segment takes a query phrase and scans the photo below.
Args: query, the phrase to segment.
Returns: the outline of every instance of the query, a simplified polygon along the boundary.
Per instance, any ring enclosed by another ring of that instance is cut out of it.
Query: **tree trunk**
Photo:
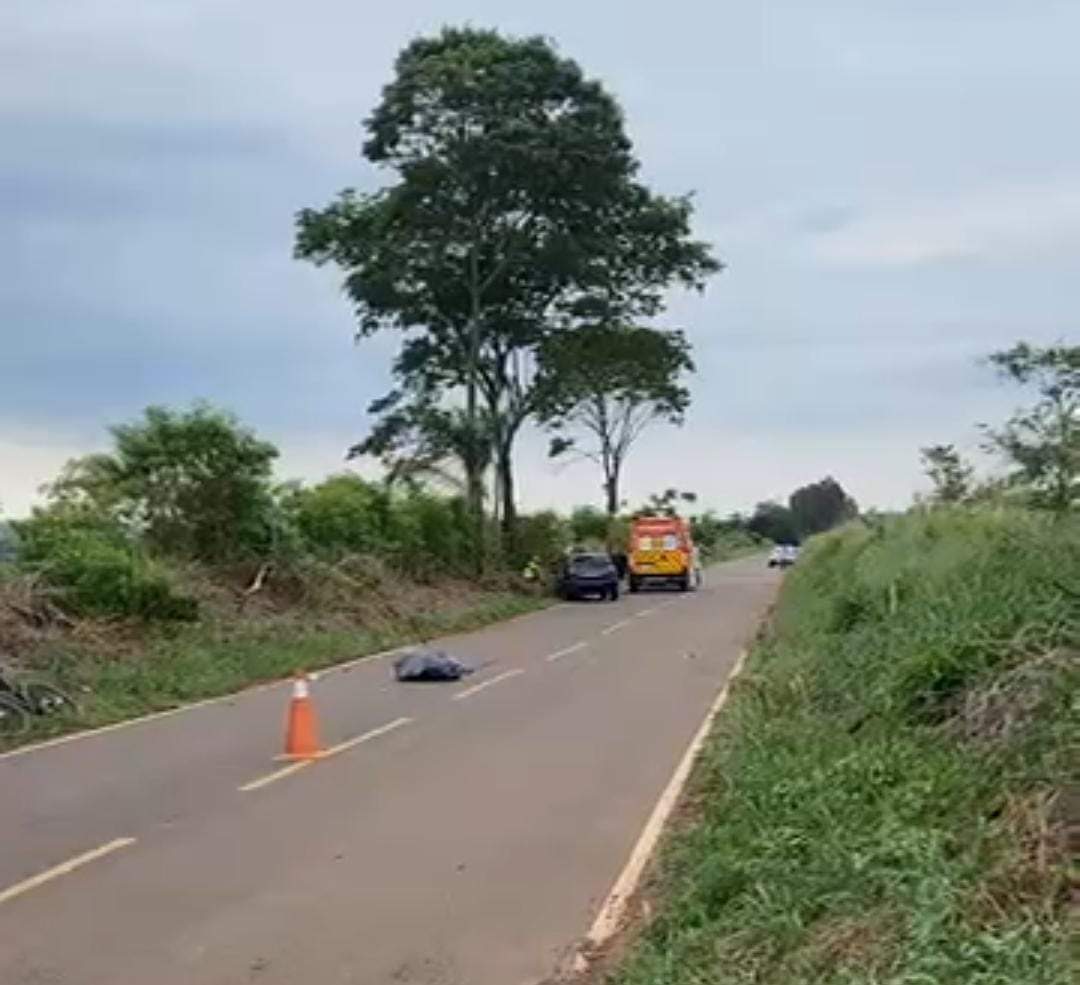
[[[613,472],[605,478],[606,507],[609,517],[613,518],[618,514],[619,508],[619,502],[618,479],[617,473]]]
[[[483,471],[479,446],[478,423],[476,400],[476,384],[471,379],[467,387],[467,406],[466,411],[469,431],[468,442],[468,456],[465,465],[466,476],[467,508],[472,522],[474,542],[475,571],[479,576],[484,571],[484,560]]]
[[[516,508],[514,496],[514,485],[512,455],[512,441],[508,439],[499,443],[496,467],[499,479],[499,491],[501,499],[501,515],[500,520],[504,553],[508,559],[513,556],[516,527]]]
[[[478,369],[480,342],[480,301],[478,283],[479,279],[475,246],[470,252],[471,314],[468,332],[468,358],[466,392],[466,415],[468,430],[469,460],[466,465],[467,499],[468,510],[472,519],[475,550],[475,568],[477,575],[483,575],[485,559],[483,503],[483,469],[481,465],[479,425],[477,409],[478,385]]]

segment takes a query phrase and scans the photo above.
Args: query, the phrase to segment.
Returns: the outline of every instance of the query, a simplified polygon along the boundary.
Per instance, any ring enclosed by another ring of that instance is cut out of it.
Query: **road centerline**
[[[405,725],[412,723],[414,719],[407,717],[401,717],[386,724],[368,731],[329,748],[326,752],[324,758],[337,755],[356,746],[379,737]]]
[[[631,619],[623,619],[601,630],[601,635],[606,636],[614,633],[626,627],[630,624]]]
[[[462,700],[472,696],[500,682],[525,673],[524,669],[519,668],[507,671],[479,684],[453,695],[453,700]]]
[[[412,718],[402,717],[335,745],[326,750],[318,758],[297,761],[238,787],[239,792],[252,792],[293,774],[317,762],[340,754],[356,746],[376,738],[412,722]]]
[[[55,879],[68,874],[96,860],[135,843],[137,839],[130,837],[121,837],[76,856],[0,891],[0,904],[5,903],[23,894],[41,886]]]
[[[316,760],[300,760],[268,774],[262,776],[239,787],[239,792],[250,792],[261,788],[295,773],[312,765]]]
[[[550,654],[544,659],[548,662],[553,662],[562,658],[584,650],[589,645],[584,641],[580,641],[570,646]]]

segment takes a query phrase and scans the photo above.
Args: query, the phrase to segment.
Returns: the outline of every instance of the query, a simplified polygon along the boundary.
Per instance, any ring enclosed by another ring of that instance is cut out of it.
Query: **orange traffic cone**
[[[306,677],[301,674],[295,678],[288,711],[284,754],[279,758],[289,760],[302,760],[319,758],[323,753],[319,742],[316,715],[309,691]]]

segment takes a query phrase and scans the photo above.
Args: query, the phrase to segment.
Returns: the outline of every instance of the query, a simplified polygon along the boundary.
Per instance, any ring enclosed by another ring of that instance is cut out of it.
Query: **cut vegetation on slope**
[[[655,917],[609,980],[620,985],[859,983],[922,985],[1063,985],[1071,979],[1065,929],[1077,894],[1077,872],[1068,861],[1077,836],[1075,743],[1080,731],[1080,530],[1075,523],[1016,513],[943,510],[831,534],[816,543],[786,584],[771,632],[755,651],[698,766],[687,807],[692,819],[668,841],[648,892]]]
[[[512,583],[484,585],[446,578],[420,585],[371,558],[357,557],[331,565],[310,562],[269,578],[260,593],[249,596],[197,565],[170,570],[183,592],[199,602],[199,622],[159,624],[107,618],[69,619],[36,589],[33,579],[0,569],[0,653],[27,674],[56,683],[77,700],[77,715],[35,718],[30,733],[0,738],[1,748],[76,729],[106,724],[204,698],[221,695],[305,669],[312,670],[410,642],[472,630],[546,605],[542,596],[515,591]]]

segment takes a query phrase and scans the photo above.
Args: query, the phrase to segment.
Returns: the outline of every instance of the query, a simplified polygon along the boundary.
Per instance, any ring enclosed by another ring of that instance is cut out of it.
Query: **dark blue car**
[[[619,576],[615,565],[610,555],[602,553],[581,553],[572,555],[565,560],[560,568],[557,578],[556,591],[560,598],[572,600],[593,596],[614,601],[619,598]]]

